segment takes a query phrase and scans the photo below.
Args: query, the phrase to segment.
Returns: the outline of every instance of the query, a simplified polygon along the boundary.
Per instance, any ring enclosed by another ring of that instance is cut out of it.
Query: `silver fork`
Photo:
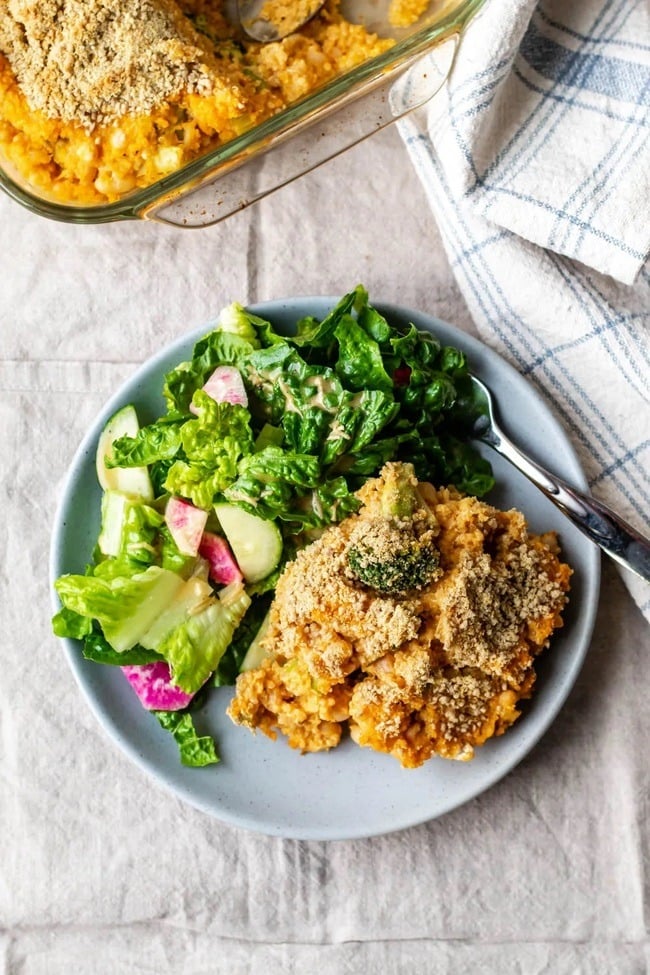
[[[471,378],[479,401],[484,405],[485,413],[476,420],[473,427],[473,437],[487,444],[503,456],[519,470],[534,484],[588,537],[613,559],[645,580],[650,581],[650,540],[625,521],[608,506],[575,488],[534,461],[510,440],[500,427],[496,418],[493,397],[488,387],[473,374]]]

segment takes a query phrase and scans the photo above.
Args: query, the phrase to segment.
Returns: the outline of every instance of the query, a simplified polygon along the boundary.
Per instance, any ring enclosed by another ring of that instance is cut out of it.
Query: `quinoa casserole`
[[[320,13],[301,29],[276,43],[256,44],[225,16],[225,0],[3,0],[0,5],[0,158],[41,196],[59,204],[92,205],[113,202],[174,172],[202,154],[237,137],[338,76],[389,49],[395,43],[343,18],[337,0],[327,0]],[[396,27],[413,23],[427,5],[423,0],[391,0],[390,20]]]
[[[280,578],[261,643],[265,654],[257,666],[239,675],[229,714],[233,721],[274,738],[279,730],[293,747],[307,753],[336,747],[347,730],[356,743],[393,755],[407,768],[418,767],[434,755],[463,760],[472,758],[475,747],[504,732],[520,716],[519,702],[531,696],[536,677],[534,662],[561,623],[572,569],[560,560],[556,534],[531,534],[520,511],[502,511],[449,487],[438,489],[416,480],[411,465],[391,463],[357,492],[362,504],[360,511],[331,527],[287,564]],[[387,515],[386,497],[396,497],[396,485],[403,498],[405,486],[413,501]]]

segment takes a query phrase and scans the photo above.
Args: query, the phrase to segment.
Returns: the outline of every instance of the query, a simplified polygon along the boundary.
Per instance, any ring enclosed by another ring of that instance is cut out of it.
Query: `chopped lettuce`
[[[420,475],[482,494],[492,486],[490,469],[465,438],[476,409],[463,352],[440,344],[436,338],[412,325],[396,327],[369,303],[366,290],[361,285],[343,297],[322,321],[310,316],[298,321],[295,337],[281,337],[270,323],[234,303],[222,311],[216,328],[196,343],[191,358],[165,376],[168,415],[141,429],[137,437],[118,440],[115,451],[116,462],[130,466],[148,464],[156,490],[176,494],[205,509],[225,498],[266,517],[282,520],[289,532],[306,515],[308,524],[322,523],[334,510],[341,517],[355,507],[352,502],[340,503],[388,460],[413,460]],[[213,402],[201,388],[216,366],[235,363],[243,376],[251,409]],[[297,457],[309,457],[309,478],[300,470],[306,464]],[[334,506],[326,501],[334,490],[338,503]],[[195,418],[189,411],[193,403],[200,413]],[[322,505],[323,520],[316,513]],[[335,490],[326,486],[336,480]]]
[[[135,437],[121,437],[113,442],[113,454],[107,461],[108,468],[146,466],[161,460],[171,460],[177,455],[181,447],[181,429],[183,417],[172,416],[163,418],[139,430]]]
[[[63,606],[54,616],[52,620],[52,626],[54,634],[60,637],[82,640],[90,635],[93,629],[92,618]]]
[[[282,518],[291,508],[295,498],[318,485],[320,474],[320,465],[317,456],[286,451],[276,446],[270,446],[243,459],[240,464],[238,478],[223,493],[230,502],[238,504],[253,514],[269,519]]]
[[[187,711],[156,711],[153,712],[164,729],[172,734],[178,746],[181,763],[186,766],[193,767],[202,767],[220,762],[215,742],[211,736],[200,736],[196,731],[192,717]]]
[[[350,315],[342,317],[334,333],[338,346],[339,353],[336,365],[336,371],[343,381],[353,390],[377,389],[391,392],[393,387],[392,377],[386,371],[379,344]]]
[[[213,682],[215,686],[233,685],[239,673],[240,666],[268,611],[272,600],[273,592],[268,592],[253,601],[236,631],[227,651],[221,659],[214,673]]]
[[[368,293],[360,284],[354,290],[343,297],[326,317],[321,322],[310,316],[301,319],[297,324],[297,334],[292,340],[297,346],[305,348],[307,355],[313,349],[321,349],[326,348],[332,344],[336,330],[344,316],[350,316],[354,312],[359,316],[367,305]]]
[[[226,335],[235,335],[245,340],[255,348],[259,347],[259,341],[256,330],[261,327],[263,328],[269,324],[263,319],[250,313],[240,303],[234,302],[222,309],[218,319],[219,331]],[[195,356],[201,347],[200,342],[195,350]]]
[[[98,621],[109,644],[118,652],[130,649],[142,639],[156,618],[174,597],[183,580],[174,573],[156,566],[150,566],[144,571],[130,576],[114,575],[64,575],[57,580],[55,587],[63,605],[67,610]],[[101,569],[108,561],[96,568]]]
[[[153,650],[145,648],[138,644],[128,650],[120,652],[113,649],[100,631],[93,630],[84,638],[82,651],[84,658],[99,663],[116,666],[135,665],[141,665],[162,660],[162,656]]]
[[[237,477],[239,459],[253,451],[253,438],[250,423],[250,414],[244,406],[216,402],[199,389],[191,399],[198,412],[198,416],[187,421],[180,430],[184,458],[176,460],[168,471],[165,487],[171,493],[190,500],[199,508],[209,509],[219,493],[224,491]]]
[[[188,617],[184,623],[174,629],[165,637],[157,648],[171,668],[173,683],[187,693],[193,693],[199,690],[214,671],[227,648],[239,623],[250,605],[250,598],[241,585],[237,596],[227,602],[216,598],[202,611]]]
[[[131,564],[136,563],[138,568],[156,563],[158,554],[156,546],[159,531],[164,523],[164,517],[152,507],[144,503],[132,502],[127,507],[125,520],[122,529],[121,548],[118,558],[122,559]]]

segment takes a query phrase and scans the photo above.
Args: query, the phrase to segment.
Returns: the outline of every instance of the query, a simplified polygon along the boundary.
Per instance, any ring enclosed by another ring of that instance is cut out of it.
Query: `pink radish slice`
[[[208,513],[181,499],[172,496],[166,505],[165,514],[165,520],[171,534],[179,550],[183,554],[193,556],[197,555],[207,519]]]
[[[149,710],[178,710],[187,706],[192,699],[193,694],[188,694],[172,684],[169,666],[165,661],[157,661],[142,665],[131,665],[120,667],[137,695],[143,707]]]
[[[202,388],[204,392],[220,404],[225,402],[246,407],[248,403],[247,395],[240,372],[236,367],[224,365],[216,368]],[[199,411],[191,404],[189,410],[197,415]]]
[[[243,582],[243,576],[237,564],[226,540],[220,536],[208,532],[204,532],[199,548],[199,554],[208,562],[210,578],[216,583],[226,585],[235,582]]]

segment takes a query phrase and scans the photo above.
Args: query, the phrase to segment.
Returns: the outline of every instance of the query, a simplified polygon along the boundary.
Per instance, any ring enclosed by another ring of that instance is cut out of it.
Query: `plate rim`
[[[396,817],[395,822],[380,829],[367,829],[360,823],[346,830],[276,826],[252,814],[244,815],[221,809],[195,795],[192,789],[170,779],[169,774],[147,759],[114,718],[106,713],[94,696],[84,676],[79,641],[68,638],[55,638],[63,643],[66,659],[83,697],[108,739],[158,786],[225,825],[264,835],[290,839],[327,841],[369,838],[387,834],[430,822],[459,808],[499,783],[536,747],[552,725],[574,687],[591,643],[599,601],[602,561],[600,551],[594,544],[588,552],[589,571],[585,573],[588,597],[578,614],[583,634],[578,652],[574,653],[560,690],[548,704],[532,738],[528,740],[483,783],[479,783],[459,800],[452,799],[429,816]],[[179,362],[199,339],[216,327],[217,319],[213,317],[203,325],[183,333],[137,365],[98,411],[67,466],[57,500],[49,553],[49,581],[52,607],[55,612],[61,607],[52,584],[64,570],[60,563],[66,532],[66,513],[75,481],[94,452],[98,436],[107,419],[121,406],[133,401],[133,396],[126,400],[127,390],[143,372],[148,380],[161,370],[162,364],[173,357]],[[506,359],[480,339],[428,312],[401,304],[371,299],[372,306],[389,319],[391,315],[415,320],[417,326],[434,332],[439,327],[449,332],[471,359],[474,355],[493,363],[537,401],[561,434],[565,451],[560,468],[570,460],[574,465],[576,486],[588,491],[587,478],[573,443],[550,402]],[[273,321],[273,316],[291,311],[295,320],[305,313],[292,310],[316,303],[333,307],[342,296],[318,295],[296,295],[288,297],[246,304],[246,311]],[[498,391],[494,393],[498,405]]]

